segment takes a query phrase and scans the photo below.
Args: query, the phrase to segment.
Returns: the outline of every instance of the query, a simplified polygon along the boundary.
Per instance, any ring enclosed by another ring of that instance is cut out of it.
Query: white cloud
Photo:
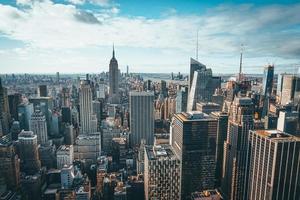
[[[111,0],[66,0],[69,2],[76,5],[81,5],[85,3],[89,3],[102,6],[106,6],[109,5],[110,1]]]
[[[218,61],[219,65],[229,66],[233,55],[238,55],[240,43],[246,44],[246,54],[250,57],[258,57],[263,56],[288,58],[299,57],[300,53],[300,33],[299,28],[300,24],[300,3],[292,6],[269,6],[257,8],[250,5],[234,6],[222,6],[209,10],[201,15],[189,15],[179,16],[175,12],[160,19],[155,19],[140,17],[133,17],[119,16],[119,7],[105,7],[95,12],[80,10],[74,5],[67,5],[54,3],[48,0],[43,1],[37,1],[29,7],[23,9],[10,6],[0,5],[0,33],[11,39],[23,41],[27,47],[31,48],[30,52],[47,52],[47,55],[53,54],[60,55],[62,50],[89,48],[97,46],[105,47],[110,46],[113,42],[119,46],[134,48],[145,48],[162,49],[161,57],[170,54],[165,52],[178,52],[173,55],[180,55],[193,56],[195,47],[197,28],[199,32],[199,55],[205,59],[208,63],[212,63],[213,58],[218,59],[222,57],[225,63]],[[89,0],[91,2],[103,5],[108,4],[109,0],[103,1]],[[88,0],[70,0],[75,4],[81,4]],[[33,1],[19,0],[20,5]],[[184,63],[176,58],[173,62]],[[79,63],[84,62],[82,57]],[[298,29],[292,29],[295,25]],[[184,56],[183,60],[189,60]]]

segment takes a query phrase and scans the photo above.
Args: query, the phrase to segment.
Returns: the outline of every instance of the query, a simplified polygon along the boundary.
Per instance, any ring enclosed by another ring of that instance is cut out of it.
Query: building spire
[[[113,42],[113,58],[115,58],[115,57],[114,44]]]
[[[239,75],[238,79],[240,79],[238,81],[240,82],[242,78],[241,75],[242,77],[242,65],[243,51],[243,46],[245,45],[241,44],[241,49],[240,60]]]

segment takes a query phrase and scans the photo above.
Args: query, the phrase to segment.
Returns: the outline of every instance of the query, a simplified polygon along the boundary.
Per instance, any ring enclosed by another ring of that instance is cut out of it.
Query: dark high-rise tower
[[[216,163],[215,159],[216,153],[217,125],[217,120],[201,112],[196,111],[194,112],[175,114],[172,120],[170,134],[170,143],[180,161],[181,174],[180,187],[181,199],[188,199],[192,192],[206,190],[215,188],[215,177]]]
[[[7,88],[6,88],[2,86],[2,81],[0,77],[0,121],[1,121],[0,123],[2,127],[2,130],[0,130],[0,135],[1,137],[1,133],[6,134],[8,134],[9,130],[9,124],[10,118],[9,105],[7,92]]]
[[[263,100],[263,104],[262,117],[264,117],[268,114],[269,106],[269,99],[271,95],[273,86],[274,68],[274,66],[273,65],[269,65],[264,68],[263,86],[262,90]]]
[[[110,61],[109,68],[109,96],[113,98],[114,97],[118,96],[119,82],[118,84],[119,79],[118,64],[117,59],[116,61],[114,48],[113,46],[113,52],[112,57]]]

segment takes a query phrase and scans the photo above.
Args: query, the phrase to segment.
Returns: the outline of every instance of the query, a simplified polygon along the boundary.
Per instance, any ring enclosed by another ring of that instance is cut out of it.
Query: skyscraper
[[[15,151],[15,147],[8,137],[5,136],[0,139],[0,176],[4,178],[7,185],[9,189],[15,189],[19,187],[20,181],[20,162],[18,156]]]
[[[192,112],[175,114],[171,123],[171,128],[170,143],[180,161],[181,177],[180,183],[181,187],[180,189],[181,199],[189,199],[192,192],[206,190],[215,188],[215,178],[216,162],[215,158],[216,154],[217,125],[217,120],[212,118],[205,114],[200,112],[196,111]]]
[[[36,135],[31,131],[23,131],[19,134],[18,138],[19,142],[19,149],[20,153],[21,167],[22,171],[28,174],[32,175],[36,173],[40,170],[41,166],[41,163],[39,157],[38,148],[37,135]]]
[[[118,63],[115,57],[115,53],[114,48],[113,46],[113,52],[112,57],[110,61],[109,68],[109,95],[112,99],[112,100],[114,104],[118,97],[119,83],[119,76],[118,67]]]
[[[227,139],[224,145],[224,163],[222,175],[222,191],[225,197],[229,199],[243,200],[246,199],[246,187],[245,183],[247,183],[246,163],[247,161],[247,142],[249,134],[249,130],[253,128],[254,124],[253,117],[254,111],[253,104],[251,99],[247,97],[236,97],[231,107],[229,118],[228,128]]]
[[[201,68],[193,71],[193,75],[192,82],[190,79],[190,87],[188,99],[187,111],[190,111],[195,110],[195,104],[199,101],[210,102],[212,98],[212,96],[217,88],[220,88],[221,84],[221,78],[219,77],[213,77],[212,74],[212,70],[203,65],[202,67],[200,64]]]
[[[271,95],[273,86],[274,69],[274,65],[269,65],[264,68],[263,86],[262,91],[263,99],[263,103],[262,118],[266,116],[268,114],[269,106],[269,99]]]
[[[274,69],[274,65],[267,65],[264,69],[263,84],[262,91],[262,95],[266,96],[270,96],[272,92],[273,85]]]
[[[177,90],[176,103],[176,113],[185,112],[186,112],[187,106],[188,90],[188,88],[186,87],[182,87],[178,92]]]
[[[131,140],[131,145],[134,146],[140,144],[140,143],[143,138],[146,142],[146,144],[153,144],[154,138],[154,106],[153,104],[154,100],[154,96],[153,92],[138,92],[132,91],[129,95],[130,124]]]
[[[30,131],[37,135],[38,144],[39,144],[43,145],[47,143],[48,140],[47,127],[46,119],[44,115],[40,110],[39,108],[36,108],[35,112],[32,114],[30,122]]]
[[[39,96],[42,97],[47,97],[48,95],[47,85],[39,85]]]
[[[250,131],[249,144],[249,150],[248,154],[249,158],[249,185],[248,189],[249,193],[247,199],[286,199],[295,200],[300,198],[300,191],[299,182],[300,176],[299,172],[300,168],[300,138],[288,134],[277,130],[259,130],[255,131]]]
[[[283,75],[282,84],[281,97],[280,99],[281,105],[285,105],[292,102],[293,103],[299,103],[300,99],[300,77],[290,74],[285,74]]]
[[[190,58],[190,67],[189,82],[189,90],[191,89],[192,81],[193,83],[194,73],[195,71],[205,69],[206,67],[205,65],[192,58]]]
[[[80,86],[80,93],[79,97],[80,109],[80,120],[81,130],[81,134],[86,134],[93,133],[97,131],[97,127],[94,127],[95,116],[93,116],[92,99],[92,92],[90,82],[89,80],[82,80]]]
[[[7,92],[7,88],[3,87],[2,84],[2,80],[0,77],[0,117],[2,128],[2,133],[7,134],[9,133],[9,124],[10,118],[9,105]]]
[[[145,196],[147,200],[150,199],[171,200],[180,200],[180,162],[173,151],[170,145],[160,145],[156,146],[145,146],[144,171],[144,184]]]
[[[216,187],[220,187],[221,186],[222,174],[223,163],[224,153],[224,142],[226,141],[228,125],[228,114],[223,112],[213,112],[209,115],[213,118],[217,120],[217,129],[216,152]]]

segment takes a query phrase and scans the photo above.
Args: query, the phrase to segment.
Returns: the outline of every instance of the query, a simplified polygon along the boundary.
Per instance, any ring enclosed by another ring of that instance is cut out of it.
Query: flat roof
[[[259,136],[275,141],[300,141],[300,138],[296,136],[294,136],[290,134],[283,132],[279,130],[257,130],[253,132],[257,132],[255,133],[259,135]]]

